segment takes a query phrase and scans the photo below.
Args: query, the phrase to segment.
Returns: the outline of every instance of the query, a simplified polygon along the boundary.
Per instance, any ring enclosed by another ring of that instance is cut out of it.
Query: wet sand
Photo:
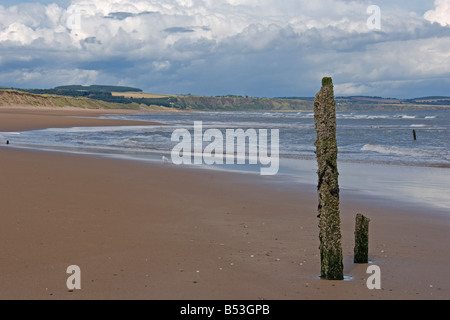
[[[126,121],[110,119],[93,119],[91,118],[105,114],[128,113],[137,113],[140,111],[122,110],[108,110],[90,109],[82,110],[68,107],[64,108],[28,107],[0,107],[0,131],[4,132],[11,131],[16,131],[35,130],[49,128],[79,127],[88,126],[108,126],[131,125],[145,125],[146,122],[138,121]],[[150,125],[155,123],[147,123]]]
[[[18,149],[11,145],[1,145],[0,154],[0,299],[82,299],[225,300],[390,299],[450,299],[450,288],[448,244],[450,239],[450,218],[431,208],[424,209],[381,198],[371,198],[344,189],[341,193],[341,209],[345,281],[328,281],[319,279],[320,268],[316,190],[309,185],[284,181],[279,177],[273,177],[182,168],[177,166],[100,157]],[[0,113],[0,132],[52,127],[118,125],[132,125],[129,121],[75,118],[104,112],[4,109]],[[371,262],[381,268],[382,290],[369,290],[366,285],[368,265],[353,265],[353,247],[354,217],[360,211],[371,219],[369,255]],[[77,264],[81,269],[81,290],[68,292],[66,268]]]

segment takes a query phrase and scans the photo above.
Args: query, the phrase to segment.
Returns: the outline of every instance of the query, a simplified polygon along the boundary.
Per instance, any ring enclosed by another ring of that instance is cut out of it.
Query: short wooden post
[[[413,132],[414,141],[418,140],[417,139],[416,131],[414,129]]]
[[[354,261],[354,263],[362,263],[360,264],[368,263],[368,257],[369,235],[369,225],[370,219],[361,214],[357,214],[356,218],[355,233]]]

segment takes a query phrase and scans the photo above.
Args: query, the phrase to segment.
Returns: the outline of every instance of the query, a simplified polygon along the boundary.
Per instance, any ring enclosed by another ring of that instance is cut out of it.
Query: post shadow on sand
[[[318,165],[318,197],[319,203],[318,208],[320,249],[321,269],[321,278],[328,280],[344,280],[343,267],[342,237],[340,225],[339,192],[337,157],[338,153],[336,134],[336,104],[334,96],[334,89],[333,82],[331,77],[326,77],[322,79],[322,87],[315,97],[314,104],[314,120],[317,137],[315,142],[316,150],[316,157]],[[368,263],[368,225],[370,220],[365,217],[361,214],[358,214],[355,229],[355,263]]]

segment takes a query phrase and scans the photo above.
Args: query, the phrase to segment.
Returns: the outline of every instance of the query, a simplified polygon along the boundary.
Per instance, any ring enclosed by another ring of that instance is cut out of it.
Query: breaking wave
[[[432,157],[433,155],[432,153],[428,152],[420,151],[416,149],[410,148],[406,148],[391,146],[385,146],[373,144],[365,144],[361,149],[361,151],[365,151],[374,152],[382,154],[395,155],[401,156],[422,157]]]

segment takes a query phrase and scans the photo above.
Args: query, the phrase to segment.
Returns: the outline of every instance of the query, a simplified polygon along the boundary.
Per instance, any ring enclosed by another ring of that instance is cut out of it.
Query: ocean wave
[[[423,117],[423,116],[412,115],[398,114],[394,115],[380,114],[376,115],[366,114],[342,114],[337,113],[337,119],[350,120],[387,120],[391,119],[396,120],[405,120],[420,119],[418,118],[430,120],[438,118],[438,116],[427,116]]]
[[[146,130],[150,128],[154,129],[159,126],[111,126],[109,127],[80,127],[58,128],[50,128],[38,130],[35,130],[35,132],[50,133],[60,134],[61,133],[94,133],[101,132],[99,133],[110,132],[133,131],[139,131]]]
[[[399,115],[395,116],[395,118],[406,119],[416,119],[417,117],[418,116],[403,115]]]
[[[393,155],[403,156],[420,157],[434,157],[433,153],[421,151],[411,148],[405,148],[393,146],[387,146],[372,144],[365,144],[361,149],[361,151],[365,151],[374,152],[382,154]]]
[[[390,116],[386,115],[366,115],[362,114],[358,115],[350,114],[352,115],[338,115],[337,118],[340,119],[360,120],[368,120],[383,119],[387,119],[391,118]]]
[[[309,119],[314,118],[314,113],[301,113],[301,112],[296,115],[298,115],[302,116],[299,118],[304,119]]]
[[[282,118],[289,117],[289,115],[283,113],[271,112],[265,112],[267,113],[263,113],[264,118],[265,117],[276,118]]]

